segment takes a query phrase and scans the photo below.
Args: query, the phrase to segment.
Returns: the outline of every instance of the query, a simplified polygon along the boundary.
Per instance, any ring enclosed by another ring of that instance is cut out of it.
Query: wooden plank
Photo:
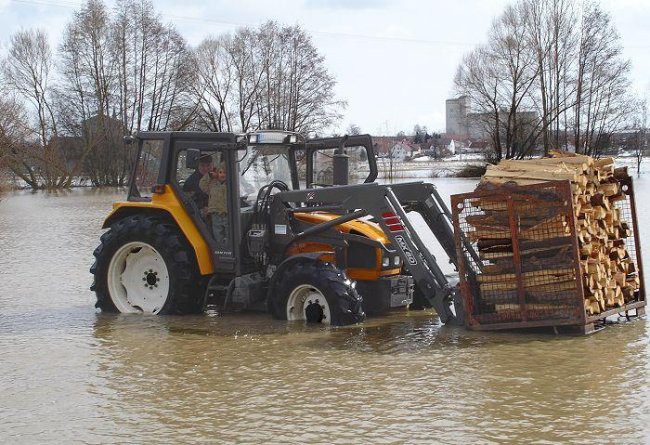
[[[607,197],[611,196],[616,195],[620,192],[619,184],[615,182],[613,183],[606,183],[600,184],[597,188],[598,191],[602,193]]]
[[[615,161],[614,158],[609,157],[607,158],[603,158],[594,160],[594,166],[599,169],[602,169],[614,164]]]
[[[578,175],[574,172],[567,171],[562,169],[557,169],[554,171],[542,171],[520,169],[518,170],[511,170],[501,169],[495,166],[489,166],[483,177],[487,182],[493,177],[502,179],[505,178],[513,178],[516,182],[520,179],[527,180],[542,180],[546,181],[565,180],[578,181],[579,179]]]
[[[561,169],[581,174],[589,169],[589,163],[582,159],[574,159],[564,160],[553,158],[536,158],[538,159],[526,160],[506,160],[502,161],[498,164],[498,168],[513,170],[532,170],[545,171]]]

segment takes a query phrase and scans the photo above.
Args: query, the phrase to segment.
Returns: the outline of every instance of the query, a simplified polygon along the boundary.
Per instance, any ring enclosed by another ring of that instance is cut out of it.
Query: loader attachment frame
[[[458,266],[458,260],[451,220],[451,213],[432,184],[419,182],[385,185],[373,183],[277,193],[274,197],[272,217],[276,222],[288,221],[292,230],[277,238],[280,250],[289,246],[297,240],[304,240],[330,230],[349,220],[367,216],[380,226],[401,258],[405,268],[413,277],[420,291],[435,309],[443,323],[464,323],[460,316],[461,308],[455,305],[460,300],[453,298],[457,287],[451,285],[442,271],[437,260],[425,245],[406,215],[413,211],[419,213],[454,265]],[[300,221],[293,217],[294,213],[302,211],[317,211],[320,209],[341,214],[338,218],[303,230]],[[473,248],[467,243],[469,255],[477,255]]]

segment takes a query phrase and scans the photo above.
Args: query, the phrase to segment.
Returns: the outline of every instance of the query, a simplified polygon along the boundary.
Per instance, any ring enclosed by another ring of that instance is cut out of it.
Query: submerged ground
[[[569,443],[650,443],[650,334],[647,320],[618,324],[590,337],[558,337],[545,333],[479,333],[441,326],[430,312],[401,312],[352,327],[334,329],[279,322],[264,314],[238,314],[221,317],[149,317],[108,315],[95,312],[88,271],[99,236],[102,218],[109,212],[111,202],[124,196],[121,191],[80,189],[68,192],[48,193],[15,192],[0,203],[0,443],[350,443]],[[643,177],[636,182],[643,248],[650,252],[650,203],[643,199],[650,186],[650,178]],[[438,178],[435,182],[444,196],[473,189],[474,181]],[[433,251],[446,264],[440,248]]]

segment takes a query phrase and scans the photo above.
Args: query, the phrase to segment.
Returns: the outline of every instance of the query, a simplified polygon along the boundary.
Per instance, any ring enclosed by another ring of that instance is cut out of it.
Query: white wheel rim
[[[142,242],[131,242],[122,246],[115,252],[109,264],[107,278],[108,290],[112,300],[118,310],[123,313],[147,313],[156,314],[161,311],[168,297],[170,283],[168,270],[161,254],[149,244]]]
[[[321,323],[327,324],[331,324],[331,312],[329,306],[325,297],[321,291],[313,286],[305,284],[297,287],[290,293],[287,303],[287,320],[292,321],[303,321],[307,320],[306,313],[307,308],[312,304],[318,304],[322,310],[323,316]]]

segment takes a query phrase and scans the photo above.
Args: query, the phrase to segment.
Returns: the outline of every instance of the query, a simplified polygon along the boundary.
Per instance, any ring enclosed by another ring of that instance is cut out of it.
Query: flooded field
[[[500,443],[650,443],[650,337],[648,320],[617,324],[589,337],[557,337],[547,333],[478,333],[442,326],[431,312],[399,312],[389,317],[370,319],[358,327],[330,328],[280,322],[265,314],[234,314],[225,316],[153,317],[108,315],[95,312],[88,269],[101,232],[100,227],[114,200],[123,198],[123,191],[79,189],[67,192],[11,193],[0,202],[0,443],[120,443],[139,444],[162,443]],[[650,176],[635,181],[643,250],[650,253],[650,203],[643,198],[650,189]],[[472,180],[434,179],[443,195],[473,190]],[[439,249],[434,249],[442,264],[447,262]]]

